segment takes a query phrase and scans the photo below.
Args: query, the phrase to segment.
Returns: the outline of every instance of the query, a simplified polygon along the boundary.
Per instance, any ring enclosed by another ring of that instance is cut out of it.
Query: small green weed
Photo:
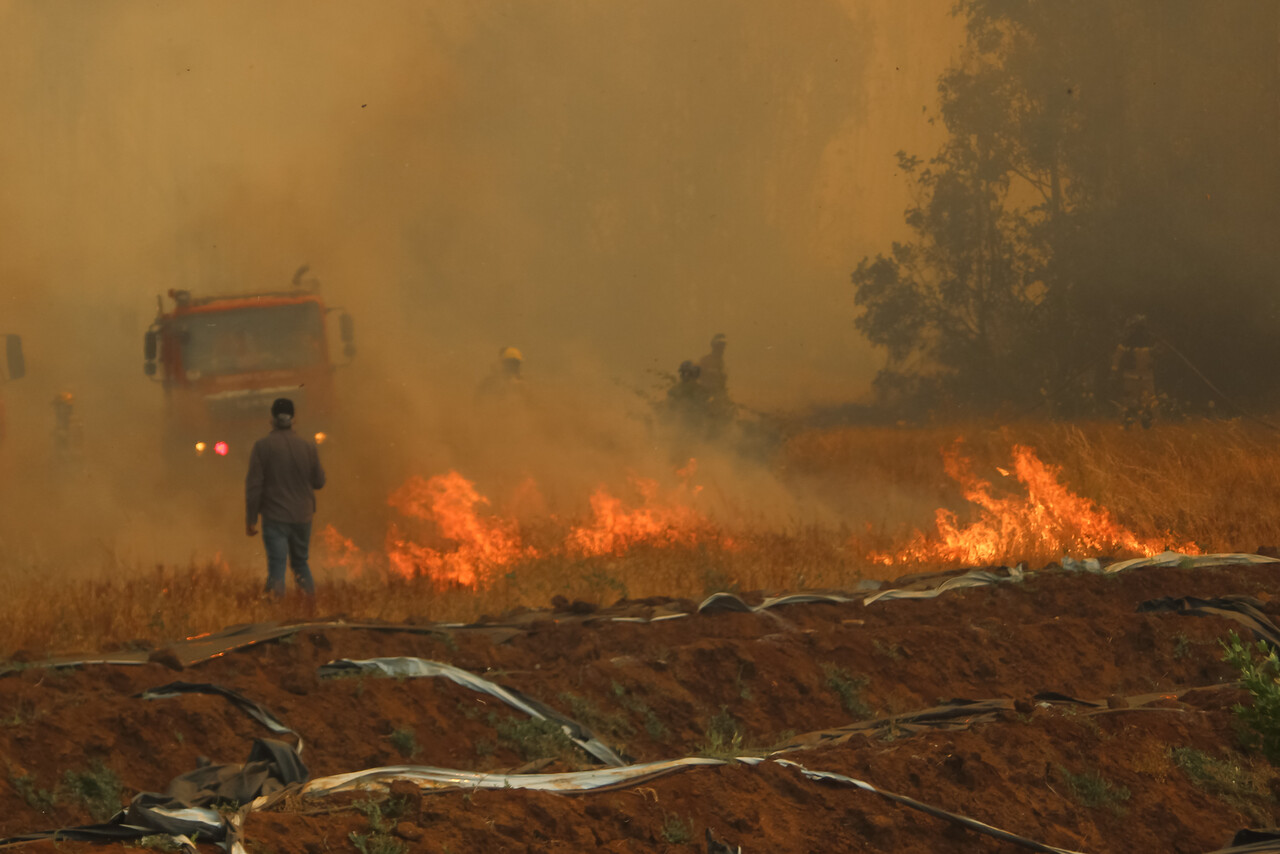
[[[643,725],[650,738],[656,741],[664,737],[667,733],[667,729],[651,707],[638,698],[628,694],[626,687],[617,681],[613,681],[611,688],[612,694],[622,707],[628,711],[643,718]],[[635,731],[628,726],[628,734]]]
[[[574,745],[559,724],[549,720],[529,718],[521,720],[516,719],[496,720],[496,715],[494,724],[499,740],[518,752],[527,761],[545,758],[570,757],[574,756]]]
[[[690,842],[693,837],[693,819],[683,820],[674,815],[666,814],[664,818],[662,837],[667,843],[678,845]]]
[[[646,731],[650,738],[656,741],[661,739],[667,735],[667,728],[652,709],[646,709],[644,726]]]
[[[1083,805],[1092,808],[1104,807],[1121,816],[1125,811],[1121,804],[1130,798],[1131,794],[1127,788],[1110,784],[1097,771],[1089,771],[1074,775],[1063,766],[1058,766],[1058,771],[1073,798]]]
[[[401,795],[393,795],[381,800],[365,799],[354,802],[351,806],[363,815],[374,829],[389,830],[390,826],[388,821],[395,821],[405,817],[409,804],[409,799]]]
[[[1175,637],[1175,641],[1172,656],[1176,660],[1184,660],[1190,656],[1193,648],[1193,643],[1187,635],[1180,633]]]
[[[392,745],[400,754],[403,758],[410,758],[414,756],[420,751],[416,741],[416,734],[411,728],[395,729],[388,738]]]
[[[1204,790],[1216,795],[1243,795],[1254,796],[1258,795],[1258,790],[1243,768],[1237,763],[1213,757],[1197,749],[1185,747],[1170,749],[1169,755],[1176,765],[1184,770],[1191,781]]]
[[[570,718],[599,733],[604,733],[616,737],[634,735],[634,728],[622,714],[606,714],[590,699],[568,692],[563,692],[558,695],[559,701],[567,708]]]
[[[702,744],[698,746],[696,752],[702,755],[715,758],[733,758],[742,753],[743,737],[736,720],[728,712],[726,707],[722,706],[719,712],[708,720]]]
[[[407,804],[407,800],[400,797],[392,797],[384,801],[368,799],[355,802],[352,806],[364,815],[369,823],[369,831],[365,833],[350,832],[347,837],[360,854],[404,854],[409,850],[404,843],[390,835],[391,822],[401,817]]]
[[[1183,770],[1194,785],[1215,796],[1250,817],[1255,823],[1264,823],[1270,820],[1270,814],[1265,802],[1269,800],[1249,771],[1239,763],[1223,758],[1216,758],[1194,748],[1180,747],[1169,750],[1169,758]]]
[[[900,660],[904,653],[902,647],[896,643],[885,643],[875,638],[872,645],[874,653],[892,660]]]
[[[409,850],[406,844],[385,832],[373,831],[366,833],[359,833],[352,831],[347,836],[359,854],[405,854]]]
[[[20,698],[9,713],[0,717],[0,726],[7,727],[13,727],[25,725],[36,721],[43,715],[42,711],[36,708],[34,703],[30,699]]]
[[[43,813],[49,813],[57,803],[59,799],[57,792],[37,787],[31,775],[14,775],[10,773],[9,780],[16,791],[31,808]]]
[[[858,720],[871,717],[875,712],[866,702],[862,694],[869,682],[869,678],[865,676],[854,677],[848,670],[832,663],[823,663],[822,668],[826,686],[840,697],[843,708]]]
[[[123,786],[117,774],[100,760],[94,760],[85,771],[67,771],[64,775],[64,784],[67,790],[80,801],[95,821],[105,821],[120,811]]]
[[[182,851],[182,846],[170,836],[161,834],[155,834],[142,837],[134,844],[134,847],[151,850],[170,852]]]

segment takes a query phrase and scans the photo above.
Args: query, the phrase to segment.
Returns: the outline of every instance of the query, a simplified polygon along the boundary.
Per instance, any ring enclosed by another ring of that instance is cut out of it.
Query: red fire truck
[[[337,409],[334,386],[335,363],[330,358],[329,315],[337,313],[339,336],[347,362],[355,354],[352,316],[343,311],[326,306],[315,283],[298,285],[305,268],[294,277],[295,288],[287,291],[221,296],[198,297],[185,290],[169,290],[172,308],[166,312],[163,297],[158,297],[158,315],[144,336],[145,373],[162,384],[167,402],[167,441],[169,453],[190,459],[246,461],[254,440],[267,431],[273,399],[286,396],[295,402],[298,415],[297,427],[322,443],[328,438]]]

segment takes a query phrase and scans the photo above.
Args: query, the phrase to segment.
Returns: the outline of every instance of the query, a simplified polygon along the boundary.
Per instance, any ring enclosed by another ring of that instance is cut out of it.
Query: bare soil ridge
[[[1231,706],[1246,699],[1221,657],[1217,641],[1239,625],[1231,616],[1138,611],[1155,598],[1248,596],[1269,621],[1278,614],[1276,570],[1267,566],[1146,568],[1115,574],[1030,572],[1019,581],[951,591],[934,599],[810,603],[637,623],[566,609],[510,617],[515,632],[346,629],[313,626],[193,664],[183,676],[220,686],[258,704],[302,736],[312,779],[381,766],[424,765],[480,772],[563,771],[600,767],[568,742],[528,726],[530,718],[495,698],[440,679],[319,678],[319,667],[333,660],[409,656],[445,662],[512,688],[583,724],[612,748],[642,763],[692,755],[759,755],[784,747],[806,747],[786,757],[814,771],[843,775],[1053,847],[1082,851],[1209,851],[1225,847],[1240,828],[1276,825],[1278,780],[1269,764],[1238,749]],[[287,799],[247,818],[242,832],[250,851],[350,851],[374,838],[424,851],[685,850],[704,847],[706,833],[745,850],[1015,851],[1006,843],[853,788],[808,779],[792,766],[721,764],[581,797],[500,789]],[[240,762],[263,726],[226,698],[190,692],[151,703],[134,696],[173,681],[173,671],[156,660],[131,666],[27,667],[6,676],[0,698],[0,752],[7,764],[0,786],[0,836],[89,822],[94,816],[70,781],[88,768],[109,768],[122,783],[117,800],[139,791],[164,791],[170,780],[204,761]],[[956,700],[991,698],[957,728],[921,725],[911,714]],[[694,604],[652,601],[624,607],[676,613]],[[1054,702],[1045,691],[1089,702]],[[58,851],[93,847],[61,841]]]

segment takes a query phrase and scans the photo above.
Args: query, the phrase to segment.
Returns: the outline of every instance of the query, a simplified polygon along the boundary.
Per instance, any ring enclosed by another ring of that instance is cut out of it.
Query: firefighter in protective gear
[[[677,381],[668,389],[666,403],[666,414],[672,425],[693,435],[699,436],[706,434],[711,396],[699,381],[701,371],[699,366],[686,359],[679,367]]]
[[[725,367],[724,356],[727,341],[724,333],[718,333],[711,340],[711,351],[700,359],[697,366],[700,372],[699,381],[712,396],[723,396],[727,398],[727,375]]]
[[[499,357],[490,374],[482,383],[478,391],[479,396],[492,398],[505,397],[515,391],[520,390],[523,384],[522,365],[524,356],[517,348],[508,346],[499,350]]]
[[[697,366],[699,370],[698,382],[706,394],[706,409],[709,436],[719,435],[733,423],[736,417],[736,407],[730,398],[727,388],[727,374],[724,357],[727,341],[724,333],[718,333],[711,340],[711,351],[700,359]]]
[[[1138,422],[1145,429],[1150,428],[1154,420],[1158,400],[1156,395],[1154,374],[1155,340],[1144,316],[1138,315],[1129,321],[1120,344],[1116,348],[1112,361],[1112,375],[1117,387],[1123,423],[1126,429]]]

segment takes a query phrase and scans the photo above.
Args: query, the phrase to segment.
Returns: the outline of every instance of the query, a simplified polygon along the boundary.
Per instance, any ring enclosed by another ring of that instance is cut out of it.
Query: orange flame
[[[334,525],[328,524],[320,531],[319,544],[325,556],[326,562],[346,570],[349,577],[359,577],[365,569],[368,559],[354,542],[340,533]]]
[[[602,486],[589,498],[592,514],[588,523],[572,527],[562,536],[554,532],[552,544],[542,550],[523,544],[518,522],[513,518],[481,514],[477,509],[490,503],[471,482],[455,471],[429,478],[412,476],[388,497],[388,504],[404,518],[388,526],[382,557],[364,553],[330,524],[321,531],[320,542],[330,563],[346,569],[350,577],[358,577],[365,569],[379,564],[403,579],[425,578],[442,585],[484,586],[500,571],[523,560],[537,557],[540,552],[581,556],[619,555],[636,546],[677,546],[713,540],[722,548],[732,548],[732,542],[687,502],[702,489],[690,482],[697,469],[695,459],[677,472],[682,484],[664,496],[656,480],[632,479],[641,504],[631,508]],[[519,484],[514,503],[542,509],[546,503],[532,480]]]
[[[488,499],[479,494],[472,483],[455,471],[428,479],[413,476],[389,496],[388,503],[407,518],[433,522],[442,538],[456,544],[452,549],[437,549],[415,542],[394,523],[388,530],[386,548],[391,569],[406,578],[424,575],[439,583],[480,586],[488,582],[496,570],[523,558],[535,556],[534,550],[522,547],[516,523],[512,520],[477,515],[476,506],[489,504]]]
[[[698,511],[682,503],[664,502],[659,498],[659,487],[656,481],[636,478],[633,483],[642,500],[641,507],[629,509],[602,486],[590,498],[592,518],[589,524],[572,528],[565,543],[571,552],[589,556],[622,553],[634,546],[642,544],[659,546],[690,545],[714,535],[711,525]],[[681,471],[692,475],[692,468]],[[688,491],[686,484],[681,491]]]
[[[886,565],[910,563],[946,563],[982,565],[1022,558],[1042,558],[1065,554],[1134,554],[1148,557],[1163,551],[1167,545],[1163,539],[1142,537],[1113,520],[1109,512],[1088,499],[1075,494],[1059,481],[1060,469],[1044,464],[1030,447],[1015,445],[1013,475],[1027,489],[1027,496],[1001,498],[991,495],[991,484],[972,473],[970,461],[960,455],[958,445],[944,452],[944,467],[948,475],[963,487],[965,499],[980,507],[980,519],[969,526],[960,525],[954,513],[942,507],[936,511],[937,539],[916,530],[905,547],[894,553],[874,552],[868,560]],[[1195,552],[1190,543],[1172,546],[1180,551]]]

